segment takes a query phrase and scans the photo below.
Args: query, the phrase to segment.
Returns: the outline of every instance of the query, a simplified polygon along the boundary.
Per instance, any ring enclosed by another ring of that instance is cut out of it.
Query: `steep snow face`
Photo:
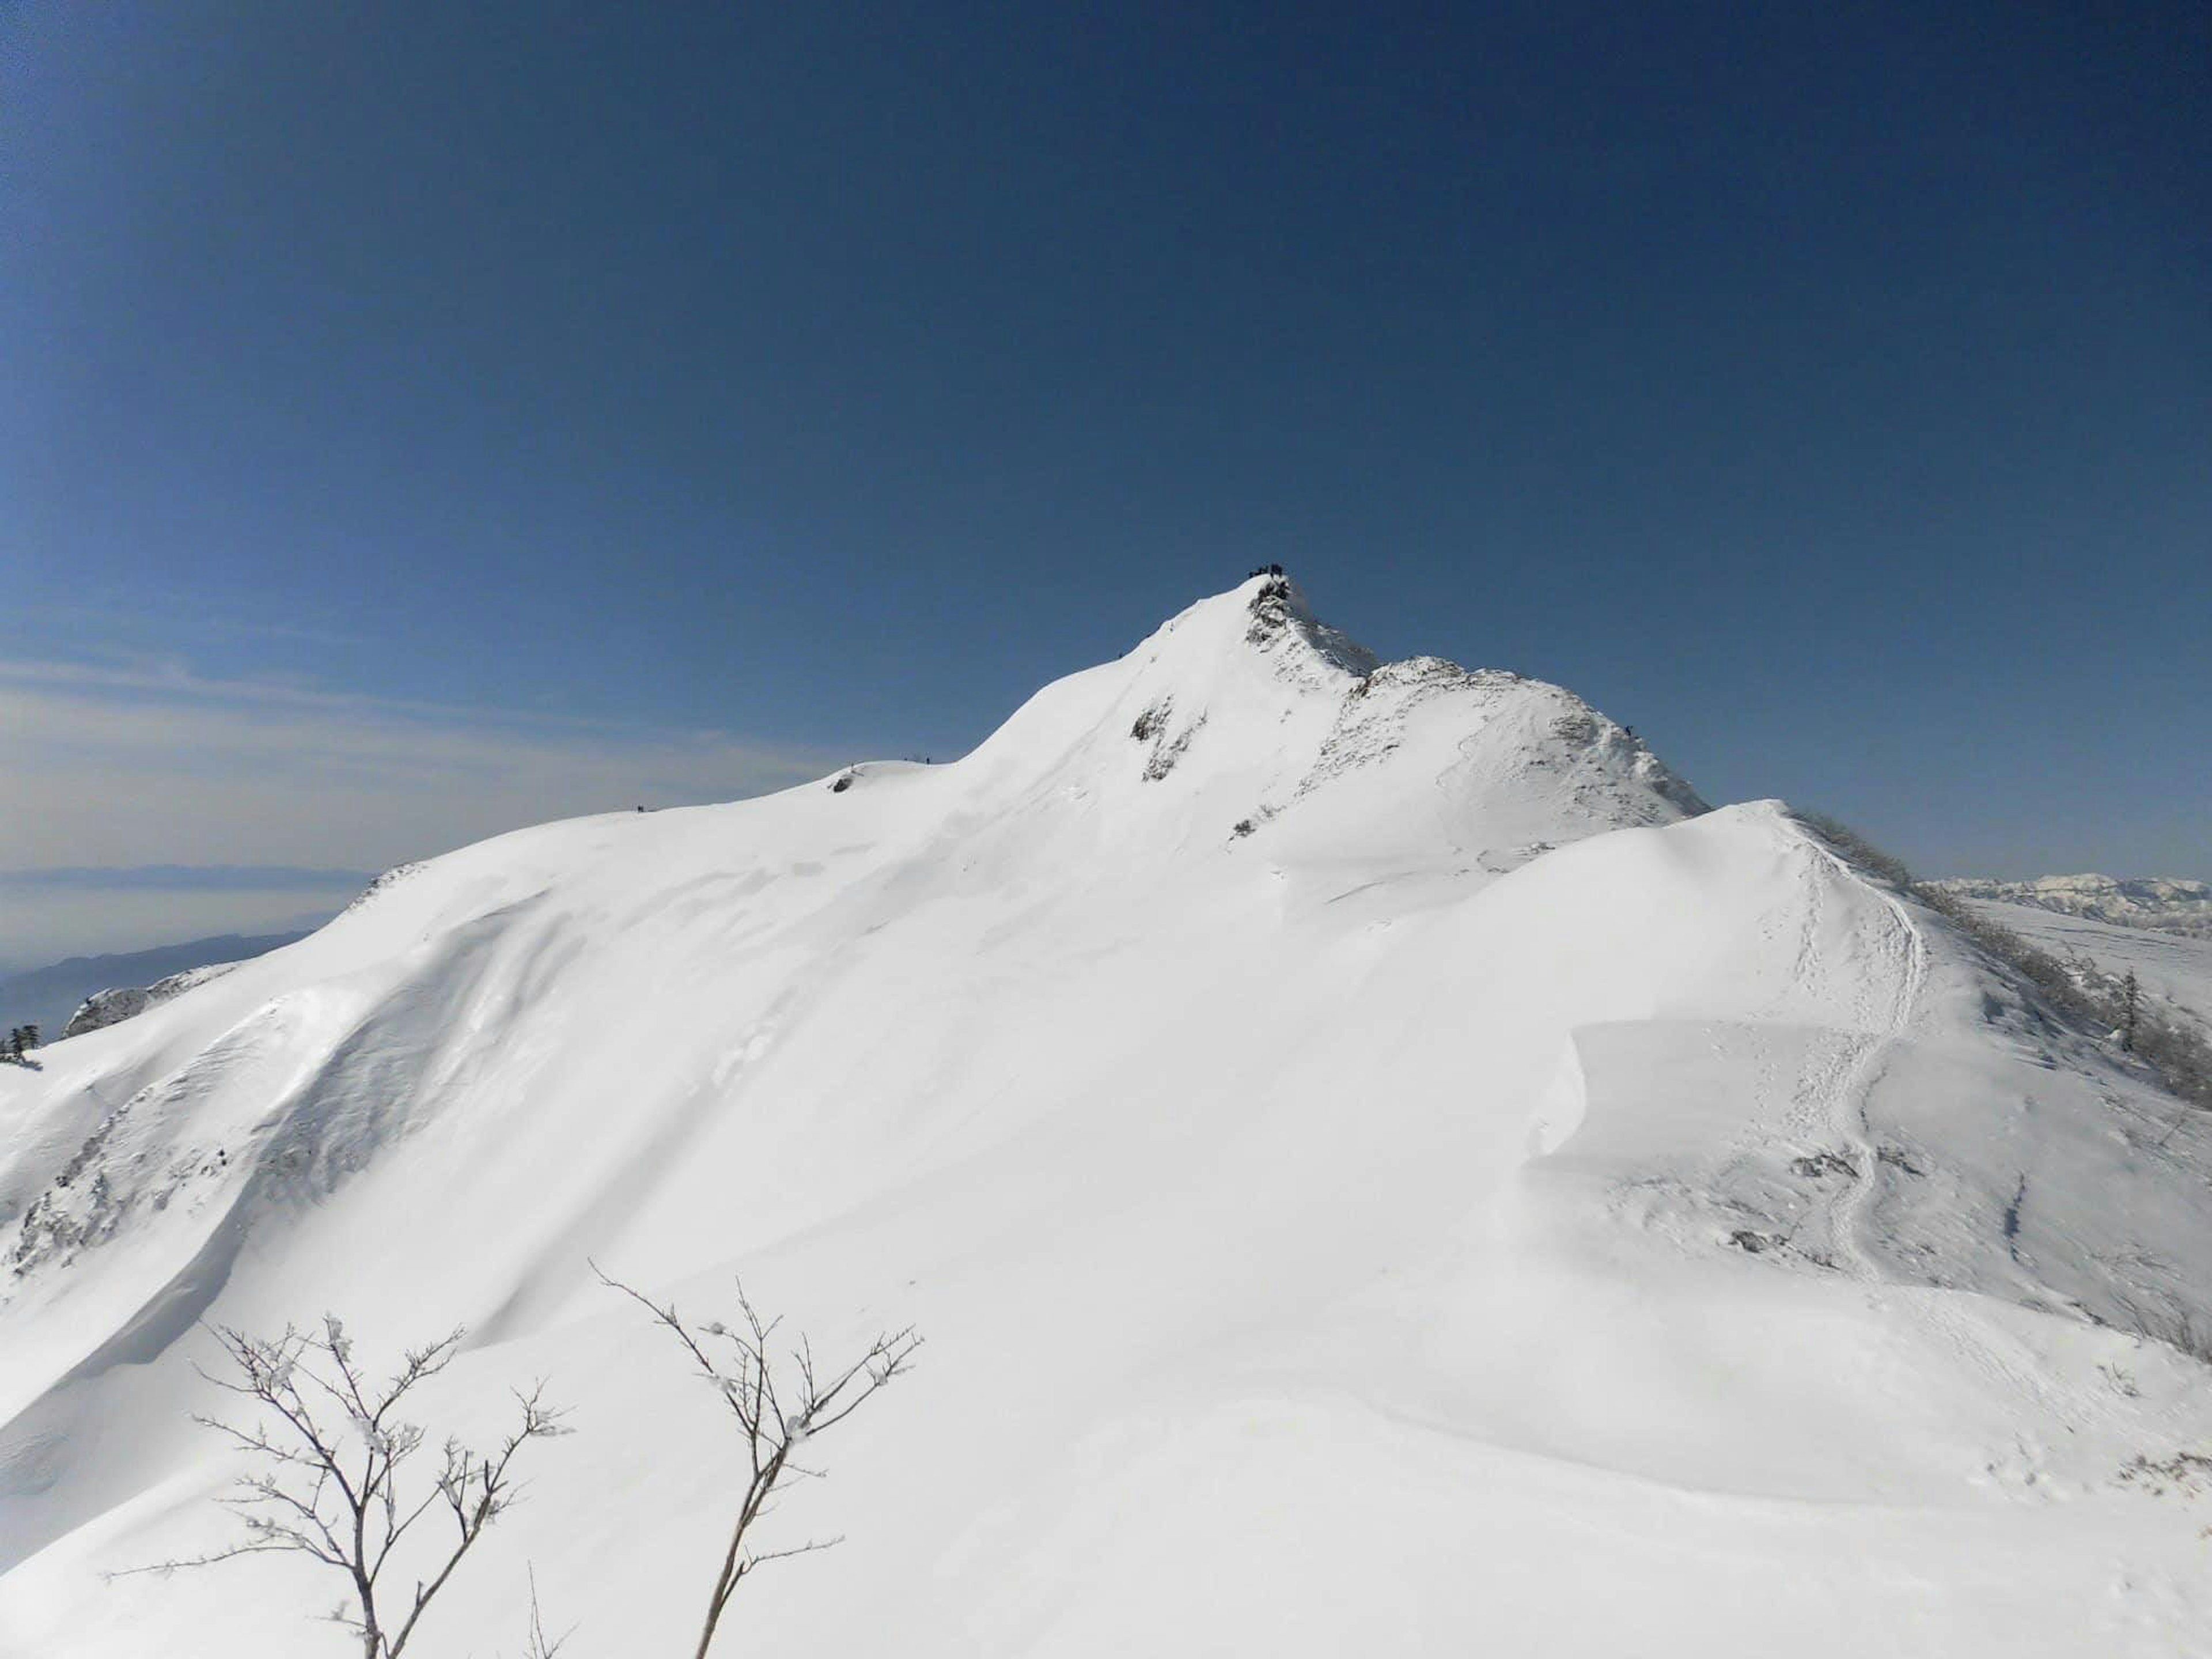
[[[1382,665],[1316,621],[1295,586],[1262,579],[1188,610],[1123,659],[1048,686],[957,764],[872,766],[756,802],[545,825],[400,872],[319,933],[0,1077],[0,1655],[300,1655],[343,1640],[308,1622],[338,1591],[288,1559],[107,1582],[103,1572],[219,1546],[233,1523],[209,1498],[238,1468],[189,1418],[211,1406],[200,1319],[261,1331],[338,1311],[367,1349],[471,1331],[425,1410],[465,1434],[497,1424],[511,1388],[544,1376],[574,1423],[424,1626],[434,1652],[514,1646],[528,1563],[579,1655],[690,1650],[742,1456],[719,1406],[589,1262],[703,1316],[726,1310],[732,1275],[827,1352],[910,1322],[927,1337],[922,1365],[819,1449],[835,1479],[799,1488],[767,1545],[842,1532],[843,1547],[749,1578],[729,1613],[740,1647],[922,1656],[1409,1652],[2138,1655],[2183,1650],[2209,1609],[2190,1451],[2206,1436],[2207,1134],[1903,898],[1861,881],[1771,802],[1710,811],[1627,732],[1555,686],[1426,659]],[[2124,1469],[2166,1462],[2162,1496]]]
[[[2094,873],[2009,881],[1961,878],[1938,882],[1937,886],[1966,899],[2033,908],[2106,923],[2212,938],[2212,884],[2202,881],[2156,878],[2118,879]]]

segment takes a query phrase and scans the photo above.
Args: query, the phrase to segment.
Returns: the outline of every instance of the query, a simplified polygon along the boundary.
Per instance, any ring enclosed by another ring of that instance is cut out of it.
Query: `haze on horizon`
[[[1628,724],[1714,801],[1776,796],[1847,817],[1931,873],[2212,876],[2204,619],[2212,611],[2212,128],[2201,119],[2212,26],[2203,9],[1912,8],[1729,17],[1692,6],[1428,8],[1127,8],[1105,16],[958,6],[556,8],[530,19],[416,3],[347,11],[245,0],[88,9],[33,1],[0,10],[0,550],[16,621],[0,652],[0,966],[291,921],[342,904],[362,873],[546,817],[780,788],[860,756],[961,753],[1045,681],[1116,655],[1186,603],[1279,560],[1329,620],[1389,658],[1425,652],[1556,679]]]

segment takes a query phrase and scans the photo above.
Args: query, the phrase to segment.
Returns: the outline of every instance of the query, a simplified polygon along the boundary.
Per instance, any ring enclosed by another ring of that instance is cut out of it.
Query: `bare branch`
[[[533,1567],[529,1568],[529,1627],[526,1641],[525,1659],[556,1659],[574,1632],[574,1626],[558,1638],[549,1639],[545,1633]]]
[[[781,1321],[763,1316],[739,1284],[736,1291],[738,1326],[711,1322],[693,1331],[671,1304],[664,1307],[592,1265],[602,1283],[635,1300],[673,1335],[731,1408],[746,1446],[749,1474],[714,1581],[694,1659],[705,1659],[731,1598],[743,1579],[763,1564],[827,1549],[840,1540],[821,1539],[767,1551],[754,1547],[753,1534],[779,1486],[787,1480],[817,1477],[820,1472],[792,1461],[796,1449],[837,1425],[908,1366],[921,1341],[911,1328],[879,1336],[866,1352],[825,1385],[810,1341],[804,1336],[780,1356],[771,1344]],[[708,1351],[709,1340],[728,1349],[728,1358],[718,1363]]]
[[[475,1451],[450,1436],[444,1443],[440,1473],[428,1488],[403,1494],[404,1468],[426,1440],[426,1429],[402,1414],[407,1396],[451,1364],[464,1334],[459,1328],[428,1346],[408,1349],[380,1383],[356,1360],[351,1339],[334,1315],[309,1332],[289,1326],[277,1339],[258,1339],[231,1328],[209,1328],[227,1363],[221,1373],[200,1372],[214,1387],[254,1403],[262,1417],[249,1428],[209,1416],[197,1419],[255,1463],[222,1501],[239,1513],[247,1536],[237,1545],[204,1556],[125,1571],[164,1572],[264,1553],[300,1553],[345,1576],[352,1595],[329,1616],[359,1638],[363,1659],[398,1659],[422,1615],[490,1522],[520,1495],[510,1468],[525,1443],[566,1432],[560,1413],[544,1405],[542,1384],[527,1395],[516,1394],[520,1422],[489,1452]],[[413,1584],[403,1618],[380,1602],[381,1574],[421,1519],[442,1505],[453,1522],[450,1540]],[[550,1659],[561,1644],[546,1642],[536,1614],[533,1589],[532,1653]]]

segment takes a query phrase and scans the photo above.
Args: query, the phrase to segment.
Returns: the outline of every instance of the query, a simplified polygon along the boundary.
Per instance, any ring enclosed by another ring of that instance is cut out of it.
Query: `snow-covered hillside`
[[[2133,971],[2145,992],[2174,1015],[2212,1032],[2212,935],[2110,922],[2041,906],[1967,899],[1973,911],[2063,961],[2087,958],[2100,972],[2116,979]]]
[[[1427,659],[1379,666],[1265,578],[1191,607],[1121,659],[1049,685],[956,765],[884,765],[737,805],[589,818],[509,835],[408,871],[315,935],[0,1077],[0,1654],[13,1659],[343,1654],[330,1583],[287,1557],[108,1582],[105,1571],[203,1551],[233,1535],[213,1497],[238,1467],[190,1417],[210,1406],[202,1319],[267,1331],[333,1310],[374,1350],[469,1326],[468,1349],[428,1401],[439,1423],[482,1431],[536,1378],[574,1414],[417,1638],[425,1655],[518,1652],[528,1565],[574,1659],[690,1653],[742,1456],[718,1404],[588,1263],[707,1316],[736,1275],[827,1352],[910,1322],[927,1339],[919,1368],[848,1425],[774,1526],[782,1541],[842,1531],[842,1547],[763,1571],[732,1605],[731,1651],[934,1658],[1271,1654],[2153,1656],[2204,1650],[2212,1620],[2211,1506],[2183,1461],[2212,1436],[2212,1370],[2184,1349],[2212,1328],[2212,1136],[1907,899],[1866,883],[1774,802],[1711,811],[1624,730],[1556,686]]]

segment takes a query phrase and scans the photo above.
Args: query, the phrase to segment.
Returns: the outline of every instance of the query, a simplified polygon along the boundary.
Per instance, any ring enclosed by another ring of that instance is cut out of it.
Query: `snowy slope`
[[[428,1653],[516,1651],[526,1562],[577,1656],[689,1652],[741,1455],[716,1407],[586,1261],[708,1314],[733,1274],[829,1350],[910,1321],[928,1340],[920,1368],[846,1426],[777,1526],[848,1541],[748,1580],[732,1608],[732,1651],[975,1655],[2151,1655],[2206,1650],[2209,1500],[2119,1478],[2212,1436],[2207,1367],[2168,1341],[2212,1328],[2211,1139],[1910,902],[1863,882],[1772,802],[1711,811],[1624,731],[1556,686],[1423,659],[1382,666],[1260,580],[1188,609],[1124,659],[1050,685],[957,765],[883,766],[738,805],[582,819],[504,836],[404,872],[321,932],[0,1079],[0,1656],[297,1655],[346,1650],[319,1613],[336,1591],[282,1559],[105,1583],[103,1571],[196,1552],[230,1535],[209,1498],[235,1468],[198,1428],[202,1317],[266,1330],[332,1309],[382,1348],[467,1323],[471,1344],[434,1402],[462,1429],[498,1422],[508,1388],[544,1376],[575,1423],[425,1627]]]

